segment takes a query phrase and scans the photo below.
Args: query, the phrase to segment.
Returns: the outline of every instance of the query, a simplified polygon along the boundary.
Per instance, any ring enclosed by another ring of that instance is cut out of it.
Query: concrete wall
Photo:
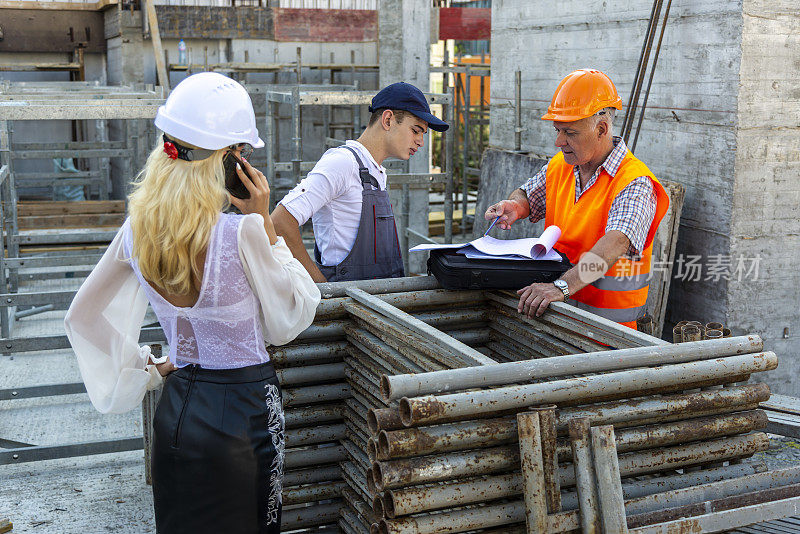
[[[702,264],[700,276],[680,277],[686,272],[675,270],[666,321],[693,320],[726,322],[735,332],[757,332],[766,338],[768,348],[778,351],[784,371],[769,377],[776,392],[800,394],[800,381],[794,379],[800,348],[798,303],[800,276],[792,267],[800,252],[800,224],[798,218],[800,150],[797,66],[800,62],[800,17],[793,2],[783,0],[776,3],[757,0],[691,2],[675,0],[671,12],[636,153],[659,177],[679,182],[687,188],[676,257]],[[555,4],[538,0],[494,0],[492,10],[492,46],[493,50],[491,144],[507,150],[514,147],[514,71],[522,70],[522,149],[548,158],[556,153],[552,125],[540,120],[560,79],[575,68],[592,67],[601,69],[613,79],[623,99],[627,103],[652,3],[645,0],[630,0],[614,3],[597,0],[568,1]],[[758,280],[737,280],[736,261],[761,256]],[[730,260],[734,278],[717,277],[714,268],[725,270]]]
[[[728,287],[728,320],[743,330],[760,332],[770,349],[778,354],[781,366],[767,379],[775,392],[800,396],[800,292],[800,276],[797,265],[800,254],[800,77],[800,15],[793,0],[745,0],[743,9],[742,58],[739,74],[735,166],[735,183],[733,188],[730,254],[734,272],[738,258],[742,258],[746,270],[753,267],[753,258],[761,258],[756,279],[755,272],[741,278],[734,276]]]

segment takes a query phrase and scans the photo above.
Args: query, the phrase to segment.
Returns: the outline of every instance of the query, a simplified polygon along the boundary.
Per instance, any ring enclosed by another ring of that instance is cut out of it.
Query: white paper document
[[[556,225],[548,226],[539,238],[531,238],[508,240],[497,239],[490,236],[485,236],[465,244],[422,244],[410,249],[410,252],[440,249],[458,249],[457,252],[473,259],[498,259],[562,261],[561,257],[553,247],[561,236],[561,230]]]

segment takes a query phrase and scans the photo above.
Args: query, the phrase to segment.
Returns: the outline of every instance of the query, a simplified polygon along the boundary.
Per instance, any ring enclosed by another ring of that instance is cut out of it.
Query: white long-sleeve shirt
[[[146,390],[157,387],[163,380],[154,365],[148,365],[149,347],[139,347],[138,340],[148,301],[129,259],[125,258],[123,230],[120,230],[100,261],[78,291],[66,315],[65,326],[68,337],[77,357],[79,368],[92,403],[101,413],[118,413],[130,410],[139,405]],[[264,341],[273,346],[289,342],[312,323],[320,297],[320,292],[304,268],[292,255],[281,237],[275,245],[270,246],[261,215],[253,214],[243,217],[238,229],[238,252],[245,275],[260,306],[260,320]]]

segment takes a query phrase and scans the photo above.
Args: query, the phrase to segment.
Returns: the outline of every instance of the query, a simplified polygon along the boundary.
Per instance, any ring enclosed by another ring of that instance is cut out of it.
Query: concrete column
[[[107,84],[115,85],[143,84],[145,79],[144,68],[145,45],[144,47],[141,11],[122,10],[120,4],[105,11],[105,37],[107,41]],[[110,160],[111,176],[111,197],[119,199],[126,197],[128,184],[139,170],[132,161],[130,165],[116,158]],[[127,121],[127,131],[122,121],[113,120],[109,122],[110,139],[117,140],[137,135],[141,121]]]
[[[431,4],[429,0],[379,0],[379,84],[382,88],[392,83],[403,81],[415,85],[424,92],[428,92],[430,87],[430,38]],[[408,227],[427,236],[428,228],[428,195],[426,190],[412,189],[410,194]],[[429,136],[426,136],[426,144],[408,161],[409,172],[429,173]],[[409,265],[410,271],[416,273],[425,272],[425,255],[411,255]],[[395,213],[400,213],[400,190],[393,190],[390,194]],[[412,238],[408,240],[410,247],[419,242]],[[398,223],[398,232],[404,232],[404,228]]]
[[[780,371],[767,374],[766,379],[774,393],[796,396],[800,395],[800,273],[796,266],[800,255],[800,96],[798,89],[800,73],[789,65],[800,65],[800,14],[793,0],[744,0],[742,8],[741,61],[739,68],[735,135],[736,151],[730,158],[734,163],[730,226],[730,279],[727,283],[727,322],[741,332],[758,332],[765,340],[765,347],[776,352],[780,360]]]

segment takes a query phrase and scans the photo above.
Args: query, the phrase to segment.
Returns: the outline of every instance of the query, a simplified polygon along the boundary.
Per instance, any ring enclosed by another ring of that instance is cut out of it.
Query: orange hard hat
[[[622,102],[611,79],[599,70],[589,69],[579,69],[569,74],[560,82],[554,94],[547,113],[541,119],[546,120],[569,122],[576,121],[590,116],[607,107],[622,108]]]

